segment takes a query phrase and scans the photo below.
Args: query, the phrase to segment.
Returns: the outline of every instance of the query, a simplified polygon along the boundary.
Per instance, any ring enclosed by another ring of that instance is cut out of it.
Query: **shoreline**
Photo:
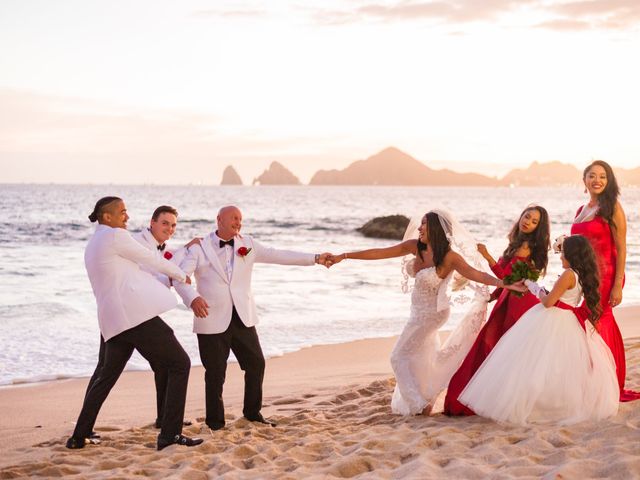
[[[71,375],[59,374],[57,375],[46,375],[43,377],[56,377],[54,378],[44,378],[40,380],[20,379],[11,383],[0,384],[0,391],[7,389],[27,387],[71,380],[81,380],[90,378],[91,374],[83,375]],[[616,318],[618,322],[624,338],[640,336],[640,320],[636,331],[634,328],[632,319],[633,315],[628,315],[626,312],[630,310],[636,310],[640,313],[640,303],[635,304],[625,305],[616,309]],[[267,361],[279,358],[312,348],[336,345],[347,345],[353,342],[392,338],[397,338],[397,336],[370,337],[327,344],[317,344],[306,346],[279,354],[265,357]],[[150,367],[148,368],[125,370],[122,375],[140,372],[151,372]],[[439,330],[445,337],[452,330],[446,329]],[[238,363],[236,359],[230,359],[228,363],[229,365]],[[192,358],[192,368],[201,367],[199,363],[193,364]]]
[[[478,436],[484,442],[499,441],[499,450],[514,431],[519,432],[516,436],[539,448],[537,436],[542,435],[568,435],[573,439],[553,449],[562,452],[592,438],[603,427],[584,424],[568,427],[537,427],[512,429],[477,417],[451,419],[440,414],[425,418],[405,418],[390,414],[389,403],[394,382],[389,358],[397,336],[310,347],[268,359],[264,383],[264,415],[278,420],[279,426],[271,431],[242,420],[243,373],[237,363],[229,363],[224,393],[228,424],[219,437],[210,437],[207,429],[201,429],[204,413],[204,369],[200,366],[192,366],[184,418],[194,421],[194,426],[185,428],[185,434],[205,437],[203,446],[185,450],[175,446],[160,453],[153,448],[157,431],[151,426],[155,416],[155,391],[152,371],[130,371],[123,374],[105,403],[98,418],[96,429],[103,437],[102,445],[72,452],[64,448],[64,441],[71,432],[81,406],[88,379],[78,378],[0,387],[0,409],[3,413],[0,423],[0,478],[14,478],[20,474],[53,476],[74,474],[79,457],[88,469],[75,472],[92,478],[127,477],[130,473],[98,463],[113,455],[131,456],[120,468],[129,468],[131,463],[141,462],[140,468],[164,458],[212,457],[204,454],[221,452],[225,465],[236,465],[234,458],[242,444],[241,437],[250,439],[253,463],[264,449],[279,449],[280,442],[294,442],[278,454],[286,457],[299,449],[306,449],[301,461],[307,459],[306,474],[348,476],[355,472],[377,471],[375,455],[363,463],[361,450],[353,459],[341,459],[349,464],[335,469],[327,457],[307,450],[318,448],[318,442],[331,442],[338,438],[349,438],[348,443],[368,445],[397,438],[399,445],[382,447],[382,465],[389,448],[395,452],[406,442],[407,451],[403,455],[415,456],[417,460],[409,463],[433,469],[432,459],[424,463],[424,456],[436,455],[434,442],[453,446],[461,436]],[[616,316],[627,345],[629,388],[640,388],[640,305],[616,308]],[[621,404],[619,415],[608,422],[608,429],[637,446],[634,438],[640,425],[640,402]],[[241,468],[233,478],[249,478],[249,474],[266,476],[279,475],[251,468],[242,477]],[[433,470],[433,475],[456,474],[446,465]],[[160,478],[179,474],[171,470],[145,475]],[[489,474],[487,460],[473,458],[484,465],[479,471]],[[276,468],[276,456],[261,468]],[[538,475],[543,467],[539,466],[527,475]],[[458,475],[469,476],[471,471],[459,470]],[[334,448],[342,452],[351,451],[344,446]],[[394,458],[387,464],[405,463]],[[640,465],[630,472],[640,475]],[[228,467],[215,468],[219,475]],[[404,468],[396,465],[394,476]],[[455,450],[463,459],[467,453]],[[413,468],[407,474],[419,476]],[[301,436],[294,441],[288,435]],[[518,462],[514,456],[506,462]],[[571,435],[588,435],[576,439]],[[626,465],[621,472],[630,473]]]

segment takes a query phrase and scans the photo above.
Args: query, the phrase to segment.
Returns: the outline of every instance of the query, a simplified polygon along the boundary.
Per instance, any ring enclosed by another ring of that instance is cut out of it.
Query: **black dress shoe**
[[[71,449],[79,449],[84,448],[84,447],[86,443],[86,439],[84,438],[79,438],[71,436],[67,441],[66,444],[66,448]]]
[[[272,426],[273,427],[278,426],[275,422],[267,420],[262,416],[263,415],[259,413],[255,416],[245,416],[246,419],[252,422],[260,423]]]
[[[157,440],[157,450],[161,450],[171,445],[175,444],[189,447],[196,446],[203,443],[203,439],[199,438],[190,438],[181,434],[175,436],[168,440],[159,436]]]

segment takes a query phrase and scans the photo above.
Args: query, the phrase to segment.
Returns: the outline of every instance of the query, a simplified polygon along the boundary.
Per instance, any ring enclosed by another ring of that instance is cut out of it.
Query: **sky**
[[[318,169],[340,169],[393,145],[429,166],[501,176],[511,169],[554,159],[581,167],[598,157],[618,167],[640,167],[640,145],[637,116],[640,111],[640,3],[636,0],[425,0],[217,1],[197,0],[1,0],[0,13],[0,182],[219,184],[224,167],[232,164],[246,184],[277,160],[306,183]]]

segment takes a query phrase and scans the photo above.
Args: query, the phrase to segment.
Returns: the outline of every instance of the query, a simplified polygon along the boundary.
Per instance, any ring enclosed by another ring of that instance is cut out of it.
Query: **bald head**
[[[242,214],[239,208],[233,205],[229,205],[221,208],[218,213],[217,218],[217,235],[224,240],[228,240],[239,234],[242,226]]]

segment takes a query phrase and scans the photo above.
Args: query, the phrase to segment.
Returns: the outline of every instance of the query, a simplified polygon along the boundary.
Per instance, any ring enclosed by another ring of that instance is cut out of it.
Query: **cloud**
[[[202,115],[186,111],[142,109],[77,98],[62,97],[0,87],[0,177],[2,182],[123,183],[158,183],[163,184],[218,183],[224,167],[232,163],[246,180],[258,175],[273,159],[302,165],[310,162],[316,165],[322,163],[322,155],[318,153],[318,137],[272,138],[258,130],[227,132],[219,131],[220,120],[212,115]],[[313,172],[310,166],[301,172],[309,179]]]
[[[531,27],[565,31],[580,31],[598,29],[630,29],[640,25],[640,2],[636,0],[595,0],[560,2],[549,2],[541,0],[452,0],[418,1],[403,0],[405,1],[382,3],[367,3],[344,10],[317,10],[311,15],[317,23],[335,25],[350,23],[396,23],[416,21],[430,21],[436,24],[447,25],[459,25],[475,22],[502,22],[508,16],[515,18],[519,16],[526,22],[527,18],[547,17],[549,20],[532,22]]]
[[[574,32],[583,31],[592,29],[592,25],[588,22],[579,20],[559,19],[555,19],[557,20],[552,20],[538,24],[536,27],[544,29],[555,30],[555,31]]]
[[[547,12],[558,17],[553,20],[541,23],[539,27],[557,30],[629,30],[640,26],[640,3],[636,0],[587,0],[585,1],[572,1],[556,5],[552,5],[547,8]]]
[[[430,20],[437,22],[457,24],[478,21],[494,20],[501,15],[512,11],[530,3],[535,3],[536,0],[486,0],[482,1],[470,0],[442,0],[438,1],[405,1],[384,4],[380,3],[371,3],[362,5],[352,10],[334,11],[317,11],[314,16],[317,21],[327,24],[336,23],[351,23],[367,21],[373,21],[389,23]]]
[[[247,9],[243,10],[235,9],[232,10],[212,9],[202,10],[195,11],[190,15],[195,18],[205,19],[212,18],[227,18],[248,19],[261,18],[265,17],[269,14],[266,10],[256,9]]]

